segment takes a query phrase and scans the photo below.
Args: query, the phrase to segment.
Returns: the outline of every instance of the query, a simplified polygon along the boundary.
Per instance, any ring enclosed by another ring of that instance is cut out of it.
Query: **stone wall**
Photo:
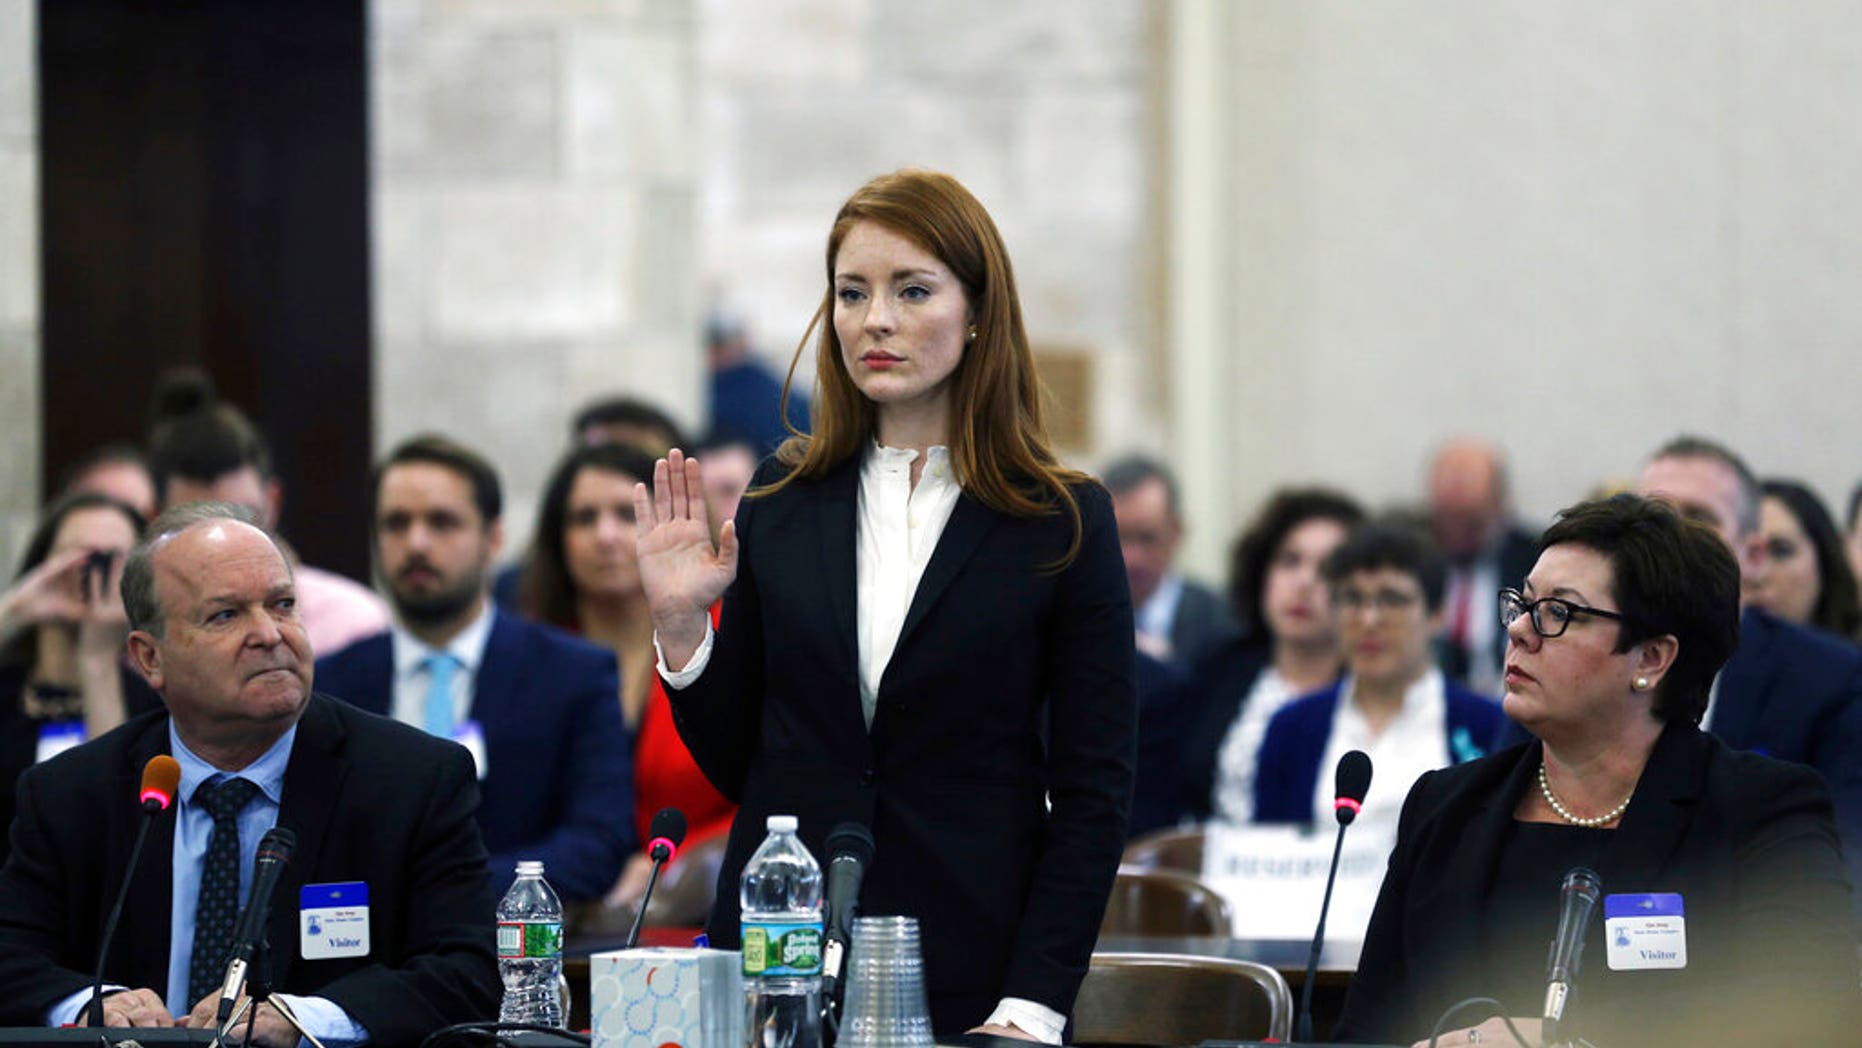
[[[1084,405],[1090,440],[1068,454],[1085,464],[1157,435],[1158,392],[1148,383],[1152,356],[1143,294],[1150,176],[1148,86],[1151,6],[1139,0],[951,0],[930,4],[872,0],[701,0],[697,137],[704,147],[698,253],[707,297],[746,320],[762,352],[785,369],[825,288],[824,244],[835,209],[855,188],[874,175],[910,165],[947,171],[963,181],[991,212],[1009,247],[1034,343],[1083,354],[1094,370],[1094,403]],[[812,379],[811,355],[798,370],[798,381]]]
[[[40,325],[38,203],[37,67],[34,0],[0,0],[0,446],[7,450],[0,458],[0,577],[9,578],[36,515],[40,484],[40,392],[38,349]]]
[[[621,391],[658,400],[687,425],[700,422],[703,363],[695,260],[694,11],[678,0],[448,0],[376,0],[371,7],[376,438],[380,451],[423,429],[444,431],[488,453],[506,480],[509,551],[527,538],[545,473],[566,445],[569,419],[582,402]]]

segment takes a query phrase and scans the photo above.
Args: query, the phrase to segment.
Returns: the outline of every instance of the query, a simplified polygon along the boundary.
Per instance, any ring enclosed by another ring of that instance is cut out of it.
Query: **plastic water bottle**
[[[497,907],[499,965],[503,988],[500,1023],[522,1023],[564,1028],[564,1009],[559,990],[562,968],[562,903],[543,877],[543,862],[522,860],[516,865],[517,879]]]
[[[748,999],[747,1048],[821,1048],[820,987],[823,936],[822,877],[818,863],[796,836],[797,818],[789,815],[771,815],[767,821],[768,836],[746,865],[741,884],[743,971]]]

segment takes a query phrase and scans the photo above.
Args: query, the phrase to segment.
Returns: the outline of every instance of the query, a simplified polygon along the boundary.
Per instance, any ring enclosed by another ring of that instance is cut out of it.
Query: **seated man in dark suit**
[[[0,1025],[63,1024],[82,1019],[105,915],[120,890],[141,811],[136,792],[145,762],[170,753],[182,768],[174,815],[155,818],[104,968],[103,1019],[108,1026],[211,1026],[230,947],[237,901],[245,898],[259,838],[274,825],[294,831],[297,847],[276,888],[268,931],[270,980],[290,1009],[330,1048],[363,1044],[414,1045],[436,1027],[491,1017],[499,992],[485,851],[471,815],[478,795],[464,750],[311,693],[311,651],[296,613],[292,571],[275,541],[230,503],[198,503],[162,515],[126,561],[122,585],[134,661],[165,704],[22,775],[11,859],[0,873]],[[333,945],[304,933],[298,905],[305,886],[366,885],[368,934],[362,942]],[[253,1040],[273,1048],[297,1045],[298,1036],[272,1006],[258,1007]]]
[[[1862,874],[1862,651],[1832,636],[1780,620],[1743,602],[1739,641],[1714,686],[1702,726],[1730,746],[1812,766],[1821,772],[1830,791],[1852,881]],[[1680,437],[1656,452],[1640,476],[1639,493],[1668,500],[1686,515],[1713,527],[1734,551],[1744,577],[1751,578],[1763,564],[1765,544],[1759,529],[1761,495],[1757,479],[1739,456],[1724,446],[1695,437]]]
[[[1517,588],[1537,558],[1537,541],[1513,519],[1506,468],[1498,447],[1477,438],[1459,438],[1443,444],[1431,462],[1428,477],[1428,515],[1431,534],[1445,557],[1448,571],[1440,643],[1442,669],[1449,678],[1483,694],[1498,694],[1506,639],[1490,611],[1494,595],[1500,588]]]
[[[493,889],[509,887],[518,859],[543,861],[546,878],[565,900],[601,899],[614,883],[633,848],[631,747],[619,706],[619,671],[613,653],[551,628],[530,623],[497,609],[487,594],[488,572],[502,544],[501,493],[496,474],[481,456],[444,438],[426,436],[403,443],[375,470],[372,515],[376,562],[398,620],[396,627],[319,661],[317,672],[326,691],[366,709],[462,742],[476,756],[484,799],[477,815],[491,858]]]
[[[1176,479],[1161,462],[1140,456],[1130,456],[1115,462],[1104,471],[1104,482],[1112,498],[1134,608],[1138,649],[1185,672],[1206,652],[1240,633],[1224,599],[1212,590],[1182,576],[1173,566],[1184,532]]]

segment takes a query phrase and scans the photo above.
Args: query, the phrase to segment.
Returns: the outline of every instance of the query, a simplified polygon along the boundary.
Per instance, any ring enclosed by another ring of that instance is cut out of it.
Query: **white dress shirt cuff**
[[[273,996],[282,999],[306,1030],[318,1038],[326,1048],[349,1048],[366,1043],[369,1038],[368,1032],[337,1004],[328,999],[315,996],[303,996],[278,993]],[[310,1043],[300,1038],[299,1047],[304,1048]]]
[[[708,619],[704,638],[685,667],[675,672],[668,666],[656,630],[653,639],[658,673],[664,678],[667,685],[674,690],[683,690],[699,677],[707,666],[713,646],[714,630]]]
[[[45,1024],[50,1027],[57,1027],[75,1025],[81,1012],[90,999],[91,991],[88,986],[56,1002],[47,1010]],[[105,994],[129,989],[123,985],[104,983],[101,992]]]
[[[1044,1044],[1060,1045],[1065,1023],[1065,1016],[1036,1002],[1020,998],[1004,997],[986,1021],[988,1025],[1012,1025],[1033,1036]]]

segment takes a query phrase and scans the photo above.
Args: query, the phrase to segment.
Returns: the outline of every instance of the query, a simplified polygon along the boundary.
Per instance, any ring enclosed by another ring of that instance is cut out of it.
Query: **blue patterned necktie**
[[[229,778],[216,785],[201,784],[191,801],[213,817],[213,828],[204,860],[195,914],[194,937],[189,976],[189,1007],[220,989],[231,948],[231,934],[239,910],[240,844],[237,816],[260,791],[256,784],[243,778]]]
[[[436,651],[421,661],[430,676],[424,706],[424,727],[429,734],[443,738],[451,738],[454,724],[454,708],[453,681],[460,664],[459,660],[449,653]]]

